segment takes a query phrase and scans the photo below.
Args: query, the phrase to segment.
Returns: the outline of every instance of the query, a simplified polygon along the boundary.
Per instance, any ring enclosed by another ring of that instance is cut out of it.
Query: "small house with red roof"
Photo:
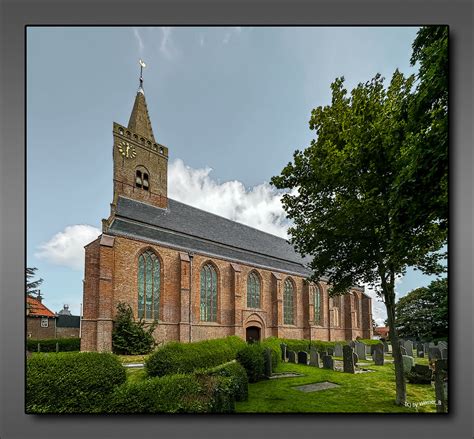
[[[41,295],[36,298],[28,296],[27,298],[26,317],[27,323],[26,334],[28,338],[39,339],[56,338],[56,315],[42,303]]]

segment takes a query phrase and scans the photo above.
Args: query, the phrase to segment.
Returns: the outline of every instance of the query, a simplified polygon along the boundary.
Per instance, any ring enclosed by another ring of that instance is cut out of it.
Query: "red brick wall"
[[[27,328],[26,332],[28,338],[39,339],[44,339],[55,338],[56,324],[55,318],[48,318],[48,327],[41,327],[41,323],[42,317],[27,317]]]

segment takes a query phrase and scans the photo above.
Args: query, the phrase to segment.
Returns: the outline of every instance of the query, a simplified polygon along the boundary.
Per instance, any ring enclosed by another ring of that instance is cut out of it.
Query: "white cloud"
[[[138,29],[139,28],[134,27],[133,29],[134,35],[136,39],[138,44],[139,50],[140,55],[143,56],[144,46],[143,40]]]
[[[193,206],[281,237],[287,238],[287,229],[289,224],[281,203],[282,193],[277,192],[274,188],[267,183],[263,183],[248,189],[239,181],[235,180],[222,183],[217,182],[210,177],[211,168],[197,169],[191,168],[178,159],[169,165],[169,197]]]
[[[48,261],[54,264],[65,266],[77,270],[82,270],[84,266],[84,246],[98,237],[102,231],[90,225],[79,224],[75,225],[67,226],[64,230],[56,234],[48,241],[39,246],[35,256]]]
[[[172,51],[170,47],[171,40],[171,36],[172,28],[170,27],[162,27],[160,28],[162,35],[162,37],[160,46],[160,50],[167,58],[171,58],[172,56]]]

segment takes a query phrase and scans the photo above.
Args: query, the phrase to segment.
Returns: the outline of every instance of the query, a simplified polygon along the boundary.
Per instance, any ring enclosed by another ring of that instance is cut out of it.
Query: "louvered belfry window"
[[[141,318],[158,320],[159,316],[160,300],[161,267],[159,259],[153,251],[147,250],[139,256],[138,261],[138,317]]]

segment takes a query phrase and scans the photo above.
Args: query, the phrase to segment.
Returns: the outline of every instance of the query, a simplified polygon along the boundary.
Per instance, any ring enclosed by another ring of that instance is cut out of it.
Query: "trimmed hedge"
[[[364,343],[366,345],[377,345],[383,342],[381,340],[367,339],[358,339],[357,341]]]
[[[209,412],[218,413],[229,413],[235,411],[235,403],[232,391],[231,378],[220,376],[215,376],[191,374],[176,374],[160,377],[150,378],[140,382],[124,384],[115,389],[104,406],[104,412],[109,413],[203,413]]]
[[[251,383],[257,382],[264,377],[265,371],[264,352],[265,348],[259,343],[254,343],[248,345],[242,349],[237,353],[237,360],[245,369],[248,377],[248,381]]]
[[[287,346],[287,350],[292,350],[296,352],[303,351],[309,352],[310,346],[316,348],[320,352],[326,351],[329,348],[334,348],[337,342],[343,345],[348,343],[345,341],[341,341],[333,342],[317,340],[311,340],[311,342],[308,340],[284,339],[276,339],[281,343],[285,343]],[[280,353],[281,356],[281,350]]]
[[[202,368],[211,368],[235,359],[238,351],[247,344],[237,336],[230,336],[222,339],[216,339],[190,343],[171,342],[160,348],[150,355],[146,361],[145,365],[147,372],[150,377],[161,376],[180,373],[190,373]]]
[[[81,339],[77,337],[70,338],[44,339],[27,339],[27,350],[33,352],[37,352],[39,342],[41,352],[56,352],[56,343],[58,343],[60,352],[80,351],[80,345]]]
[[[196,372],[196,375],[201,376],[199,375],[218,376],[227,377],[231,379],[231,386],[234,397],[236,401],[244,401],[248,399],[248,377],[246,371],[242,365],[235,360],[210,369],[204,369]]]
[[[96,413],[101,412],[102,403],[115,387],[126,382],[126,371],[115,355],[106,353],[83,352],[78,353],[36,354],[27,360],[26,373],[26,413]]]
[[[276,370],[277,365],[280,364],[281,360],[281,354],[282,356],[280,344],[283,342],[281,340],[275,337],[270,337],[260,342],[260,343],[263,348],[270,348],[272,351],[272,372]]]

